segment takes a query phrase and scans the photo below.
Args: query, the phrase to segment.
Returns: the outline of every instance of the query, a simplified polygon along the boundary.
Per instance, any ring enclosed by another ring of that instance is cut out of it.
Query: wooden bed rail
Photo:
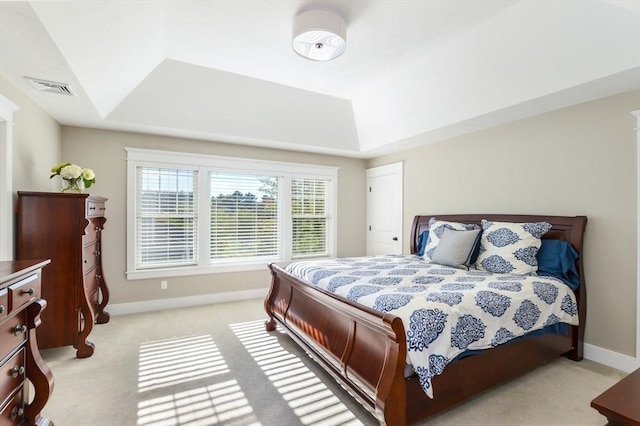
[[[265,324],[268,331],[273,331],[278,323],[318,362],[367,409],[384,425],[393,418],[392,424],[405,423],[406,401],[404,378],[404,367],[406,356],[406,340],[404,327],[399,317],[389,314],[385,314],[360,306],[355,307],[350,300],[319,289],[300,284],[296,278],[276,265],[271,263],[272,283],[270,291],[265,301],[265,309],[270,317]]]

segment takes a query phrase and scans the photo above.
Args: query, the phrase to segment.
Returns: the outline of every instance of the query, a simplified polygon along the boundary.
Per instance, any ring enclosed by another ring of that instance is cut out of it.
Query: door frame
[[[636,276],[637,280],[636,303],[636,351],[635,355],[636,365],[640,368],[640,110],[635,110],[630,113],[635,116],[637,121],[637,125],[635,129],[636,133],[636,157],[637,179],[637,223],[636,227],[637,239],[636,250],[637,254],[636,263]]]
[[[0,170],[0,235],[6,236],[0,240],[0,260],[13,260],[14,239],[13,226],[13,172],[12,168],[13,160],[13,114],[20,108],[4,96],[0,94]]]

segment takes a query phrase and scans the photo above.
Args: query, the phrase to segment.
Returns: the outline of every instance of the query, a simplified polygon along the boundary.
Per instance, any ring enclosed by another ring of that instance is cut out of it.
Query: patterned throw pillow
[[[469,230],[480,229],[480,226],[476,224],[467,224],[455,222],[436,220],[438,218],[432,217],[429,222],[429,236],[426,244],[423,258],[428,261],[432,261],[433,254],[441,238],[445,228],[462,231]]]
[[[497,273],[508,273],[530,275],[535,275],[538,269],[537,254],[541,246],[541,237],[551,229],[551,225],[545,222],[525,223],[493,222],[482,219],[481,223],[483,231],[480,242],[480,253],[476,262],[476,267],[481,270]]]

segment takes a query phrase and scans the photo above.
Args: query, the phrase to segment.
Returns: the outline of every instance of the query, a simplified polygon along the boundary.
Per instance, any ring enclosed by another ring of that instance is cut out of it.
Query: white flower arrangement
[[[96,182],[94,171],[90,169],[81,167],[77,165],[68,162],[64,162],[54,166],[51,170],[52,174],[50,178],[60,175],[66,184],[62,191],[73,190],[81,193],[83,188],[88,188]]]

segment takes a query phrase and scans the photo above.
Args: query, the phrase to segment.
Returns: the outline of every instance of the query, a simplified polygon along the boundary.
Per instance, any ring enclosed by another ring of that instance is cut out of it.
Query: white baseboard
[[[626,355],[585,343],[584,346],[584,358],[594,361],[625,372],[630,372],[640,367],[640,359],[639,359]]]
[[[259,289],[210,294],[194,296],[175,298],[159,299],[139,302],[135,302],[116,304],[108,304],[107,311],[112,315],[122,315],[146,312],[168,309],[182,308],[201,305],[236,301],[259,298],[265,299],[268,289]]]

